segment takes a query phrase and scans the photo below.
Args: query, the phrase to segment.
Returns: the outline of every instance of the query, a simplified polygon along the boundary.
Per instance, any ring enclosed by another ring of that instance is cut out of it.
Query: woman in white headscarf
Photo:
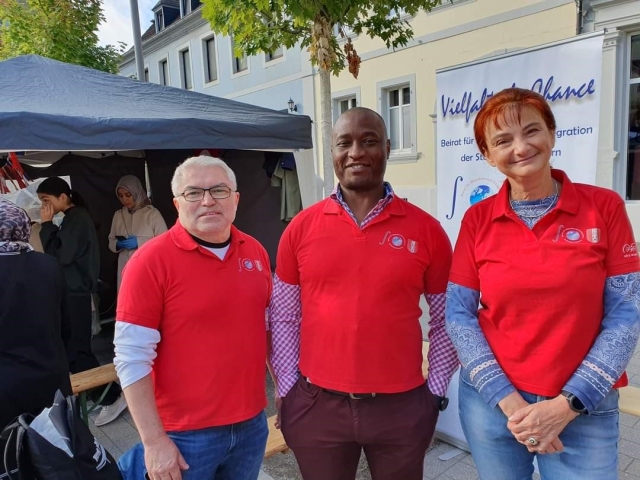
[[[109,236],[109,249],[118,254],[118,275],[117,284],[118,290],[121,282],[122,269],[136,250],[150,239],[168,230],[166,224],[161,214],[152,204],[138,178],[132,175],[126,175],[119,180],[116,189],[116,195],[124,207],[115,212]]]

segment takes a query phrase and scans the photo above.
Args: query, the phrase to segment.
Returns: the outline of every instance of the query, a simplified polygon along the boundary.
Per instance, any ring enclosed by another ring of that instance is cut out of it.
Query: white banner
[[[600,108],[600,87],[603,39],[603,34],[599,33],[521,51],[437,72],[437,216],[452,241],[456,240],[461,220],[466,210],[475,203],[497,192],[505,178],[497,169],[490,167],[476,147],[473,131],[473,124],[476,114],[487,98],[505,88],[514,86],[531,89],[544,95],[551,105],[557,124],[556,141],[551,160],[552,166],[564,170],[573,182],[595,184]]]
[[[514,86],[531,89],[544,95],[551,105],[557,124],[556,141],[551,160],[552,166],[566,171],[573,182],[595,184],[598,147],[598,131],[600,111],[600,85],[602,60],[603,34],[599,33],[571,39],[448,69],[437,72],[437,216],[454,245],[463,215],[470,206],[498,192],[505,178],[498,170],[488,165],[476,147],[473,131],[473,124],[476,114],[487,98],[505,88]],[[461,448],[468,448],[459,422],[457,397],[459,380],[456,372],[447,393],[450,400],[449,408],[441,414],[437,426],[437,436]]]

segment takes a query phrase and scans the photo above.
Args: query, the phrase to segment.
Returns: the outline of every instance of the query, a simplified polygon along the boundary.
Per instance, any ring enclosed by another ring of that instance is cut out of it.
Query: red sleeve
[[[137,251],[128,262],[123,270],[123,274],[117,302],[116,320],[158,330],[163,315],[164,305],[164,282],[159,279],[158,273],[154,268],[157,264],[148,255],[140,256]]]
[[[424,277],[424,290],[425,294],[438,294],[445,293],[452,259],[452,251],[451,244],[443,228],[437,221],[433,221],[427,233],[427,237],[431,243],[431,252],[429,266],[426,271]]]
[[[285,283],[292,285],[299,285],[299,276],[298,263],[296,253],[297,248],[294,244],[294,237],[299,223],[294,220],[287,227],[283,233],[279,243],[276,262],[276,275]]]
[[[475,222],[471,219],[468,211],[463,218],[458,238],[455,247],[453,255],[451,270],[449,277],[449,281],[468,288],[478,291],[480,290],[479,277],[477,265],[475,258],[475,239],[476,231]]]
[[[261,246],[262,255],[264,264],[267,266],[266,271],[268,284],[268,288],[267,303],[265,308],[268,308],[272,294],[273,288],[273,282],[272,273],[269,256],[265,249]]]
[[[627,214],[624,202],[617,194],[612,194],[616,196],[611,203],[607,206],[606,211],[603,216],[607,226],[608,247],[605,259],[605,266],[608,277],[630,273],[638,271],[640,267],[639,259],[633,231]]]

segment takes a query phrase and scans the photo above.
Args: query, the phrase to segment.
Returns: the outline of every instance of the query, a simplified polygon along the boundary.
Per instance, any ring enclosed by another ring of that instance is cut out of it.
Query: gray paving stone
[[[630,465],[625,469],[625,473],[631,474],[640,477],[640,460],[637,460],[637,459],[632,461]]]
[[[620,425],[620,434],[622,439],[629,440],[638,444],[640,444],[640,429],[636,429],[625,425]]]
[[[635,427],[637,424],[640,429],[640,425],[638,425],[638,422],[640,422],[640,418],[635,416],[630,415],[625,413],[620,413],[620,424],[629,427]]]
[[[621,439],[619,443],[619,453],[622,453],[637,460],[640,460],[640,444],[625,439]]]
[[[454,465],[445,472],[449,476],[458,480],[476,480],[479,478],[477,472],[475,468],[460,460],[458,463]]]
[[[619,470],[621,471],[625,471],[628,466],[632,463],[634,459],[624,454],[620,453],[619,456]]]

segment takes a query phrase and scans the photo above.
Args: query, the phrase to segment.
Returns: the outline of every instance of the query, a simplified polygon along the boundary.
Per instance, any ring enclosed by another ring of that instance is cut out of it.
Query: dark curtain
[[[123,176],[129,174],[137,176],[145,186],[144,159],[124,157],[116,155],[98,159],[77,156],[70,154],[48,167],[42,168],[23,165],[25,172],[30,179],[34,179],[55,176],[70,176],[72,189],[78,191],[87,204],[95,225],[99,241],[101,266],[100,271],[101,288],[99,293],[101,317],[108,318],[115,316],[117,265],[117,255],[108,250],[108,237],[114,212],[122,207],[116,196],[115,190],[118,180]]]

